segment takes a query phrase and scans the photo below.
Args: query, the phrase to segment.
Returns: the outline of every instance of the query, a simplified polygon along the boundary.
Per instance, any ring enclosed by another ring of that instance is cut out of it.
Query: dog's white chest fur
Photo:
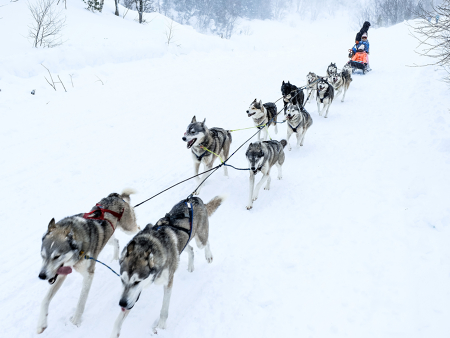
[[[154,282],[154,284],[159,285],[166,285],[168,284],[169,276],[169,271],[170,270],[167,269],[163,270],[159,277],[156,278]]]

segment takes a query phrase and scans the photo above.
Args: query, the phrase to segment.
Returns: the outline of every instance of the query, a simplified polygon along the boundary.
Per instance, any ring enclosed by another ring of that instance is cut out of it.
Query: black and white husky
[[[329,82],[333,87],[335,91],[336,97],[343,93],[342,97],[341,102],[344,102],[345,96],[348,89],[352,80],[352,79],[350,74],[351,73],[344,69],[341,73],[334,74],[330,76]]]
[[[296,105],[290,104],[285,115],[287,123],[287,139],[288,149],[291,150],[291,146],[289,142],[290,138],[293,133],[296,133],[297,139],[297,146],[303,146],[303,143],[306,132],[309,128],[312,125],[313,121],[309,113],[302,107],[300,108]]]
[[[330,63],[330,64],[327,68],[327,76],[330,77],[334,74],[337,74],[338,73],[338,69],[336,65],[336,63]]]
[[[317,94],[316,98],[319,115],[322,116],[323,112],[323,110],[326,110],[325,114],[325,118],[327,118],[329,108],[334,98],[334,90],[333,86],[329,84],[325,78],[321,78],[318,83],[317,88]],[[323,104],[323,108],[321,111],[320,106],[322,104]]]
[[[83,276],[83,284],[81,293],[75,313],[71,320],[73,324],[79,326],[94,275],[96,261],[84,258],[87,256],[96,259],[106,244],[112,244],[115,250],[113,258],[118,259],[119,243],[114,237],[114,233],[117,227],[127,233],[134,233],[139,230],[133,209],[130,205],[130,198],[131,190],[124,190],[121,194],[113,193],[103,199],[88,213],[83,213],[67,217],[57,222],[53,219],[49,223],[48,228],[42,239],[41,255],[43,260],[42,267],[38,278],[49,281],[50,289],[42,301],[36,333],[41,334],[47,327],[48,310],[50,302],[67,277],[71,273],[73,268]]]
[[[228,159],[232,138],[230,132],[221,128],[213,128],[209,129],[205,124],[206,119],[202,122],[197,122],[195,115],[182,138],[183,141],[187,142],[187,148],[191,149],[193,162],[194,162],[194,173],[198,176],[200,164],[203,163],[205,171],[212,168],[218,154],[224,162]],[[205,173],[201,179],[197,176],[197,184],[200,184],[210,173]],[[202,183],[195,192],[198,196],[203,185]],[[225,176],[228,176],[227,166],[223,166]]]
[[[263,140],[267,140],[268,136],[268,132],[267,128],[272,124],[275,128],[275,133],[278,134],[277,121],[277,108],[275,104],[271,102],[266,103],[262,104],[262,100],[258,101],[255,99],[251,104],[247,112],[248,117],[252,117],[254,123],[259,129],[263,128],[264,130],[257,134],[259,141],[261,138],[260,134],[264,132]],[[270,122],[270,124],[265,127],[263,126]]]
[[[319,78],[320,77],[313,72],[309,72],[307,76],[306,75],[307,85],[308,85],[306,89],[307,93],[306,92],[307,98],[307,103],[311,97],[312,100],[315,96],[315,93],[317,89],[317,82]]]
[[[286,84],[283,80],[281,90],[283,98],[284,106],[284,111],[286,112],[287,107],[289,103],[298,104],[296,105],[303,106],[304,104],[304,94],[303,89],[299,89],[296,85],[290,84],[289,80]]]
[[[258,197],[259,191],[262,185],[267,181],[267,183],[264,189],[269,191],[271,179],[270,176],[270,171],[273,166],[276,165],[278,170],[278,179],[282,180],[282,168],[285,158],[284,150],[283,149],[287,144],[286,140],[277,141],[272,139],[271,141],[267,141],[250,143],[246,153],[246,157],[249,163],[250,175],[249,200],[247,206],[248,211],[253,207],[253,203]],[[257,184],[256,189],[254,188],[255,178],[256,174],[260,171],[263,175],[261,181]]]
[[[115,322],[111,338],[118,338],[123,322],[138,300],[140,295],[144,288],[152,284],[162,285],[164,289],[163,302],[159,319],[152,327],[156,335],[156,328],[165,329],[167,320],[174,275],[178,267],[181,254],[185,247],[189,256],[188,263],[188,271],[192,272],[194,268],[194,252],[190,242],[194,237],[198,247],[205,250],[205,258],[209,264],[214,260],[210,249],[209,238],[209,218],[224,201],[225,197],[215,197],[205,205],[199,197],[192,197],[175,205],[169,213],[159,220],[155,225],[149,224],[132,239],[123,250],[119,261],[120,265],[120,274],[122,285],[122,293],[119,303],[121,310]]]

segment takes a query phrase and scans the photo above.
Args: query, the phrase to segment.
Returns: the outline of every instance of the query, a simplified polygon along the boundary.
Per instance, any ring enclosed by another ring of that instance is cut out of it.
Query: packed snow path
[[[287,150],[282,181],[278,181],[274,172],[270,192],[262,190],[252,210],[247,212],[248,174],[230,169],[230,179],[224,178],[221,169],[209,179],[200,196],[206,201],[218,194],[228,193],[230,197],[210,220],[210,240],[215,262],[206,264],[203,251],[195,250],[195,272],[187,272],[187,255],[183,254],[174,282],[167,330],[157,332],[160,337],[446,337],[450,331],[450,212],[447,195],[450,190],[449,90],[439,79],[443,74],[431,68],[409,68],[404,65],[422,62],[412,51],[416,44],[403,24],[390,28],[370,31],[372,72],[365,76],[354,75],[344,104],[338,98],[331,106],[328,120],[318,116],[315,102],[306,106],[314,120],[301,149]],[[1,128],[2,254],[0,258],[2,337],[34,337],[40,303],[49,284],[39,280],[41,237],[51,219],[87,211],[106,194],[131,186],[139,191],[132,198],[132,205],[192,174],[192,162],[182,136],[193,115],[206,120],[207,126],[234,129],[253,125],[244,112],[255,97],[266,102],[279,98],[282,79],[302,86],[309,70],[323,75],[330,61],[342,66],[355,33],[343,20],[310,24],[292,20],[286,23],[252,22],[253,36],[237,36],[226,42],[214,37],[205,38],[185,27],[180,28],[187,50],[199,41],[201,52],[168,49],[162,57],[134,60],[130,50],[129,60],[105,61],[84,68],[73,62],[89,55],[67,55],[69,67],[57,50],[41,52],[42,59],[35,63],[36,51],[28,49],[22,67],[31,71],[18,77],[4,68],[0,97]],[[81,275],[72,273],[50,305],[49,326],[41,337],[108,337],[119,312],[120,280],[107,269],[98,264],[81,326],[77,328],[70,323],[81,288]],[[163,296],[162,286],[153,286],[145,290],[123,325],[121,337],[149,337],[153,322],[158,318]],[[172,190],[136,209],[139,226],[155,222],[195,188],[194,180]],[[45,83],[39,62],[55,67],[64,80],[69,93],[55,92]],[[232,151],[254,131],[233,132]],[[229,162],[238,167],[246,167],[245,147]],[[112,257],[112,248],[108,245],[99,258],[109,264]],[[272,138],[286,138],[286,125],[279,125],[278,135],[270,128]],[[111,13],[95,17],[106,25],[116,19]],[[132,238],[118,231],[121,248]],[[402,58],[397,58],[392,52],[402,40]],[[125,38],[140,41],[142,35],[130,34]],[[74,89],[67,75],[74,73]],[[104,83],[94,82],[98,75]],[[110,264],[118,271],[117,261]],[[91,15],[80,10],[77,15]],[[28,93],[36,88],[35,97]]]

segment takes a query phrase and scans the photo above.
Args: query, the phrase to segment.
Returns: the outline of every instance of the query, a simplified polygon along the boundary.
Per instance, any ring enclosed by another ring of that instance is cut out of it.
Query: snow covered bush
[[[55,7],[55,0],[39,0],[34,3],[28,3],[28,7],[31,13],[33,21],[29,27],[29,32],[28,36],[35,48],[40,47],[45,47],[50,48],[61,45],[63,42],[61,39],[61,32],[65,24],[66,17],[62,13],[62,11],[57,11]]]

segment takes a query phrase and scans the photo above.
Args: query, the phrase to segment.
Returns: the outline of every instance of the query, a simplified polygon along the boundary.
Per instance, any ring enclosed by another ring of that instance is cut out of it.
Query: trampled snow
[[[215,261],[207,265],[203,251],[195,248],[195,272],[187,272],[187,254],[183,254],[175,278],[166,330],[157,331],[160,337],[448,337],[450,333],[450,209],[449,205],[450,141],[448,88],[441,80],[442,72],[432,67],[407,67],[428,62],[414,53],[416,44],[404,23],[392,27],[370,30],[372,72],[364,76],[355,74],[344,104],[335,99],[327,119],[318,116],[315,102],[305,105],[314,120],[302,147],[287,151],[281,182],[273,172],[270,192],[262,189],[253,209],[247,212],[248,173],[231,170],[228,180],[220,170],[209,179],[200,196],[205,202],[219,194],[230,195],[210,221],[210,242]],[[148,14],[146,26],[133,21],[137,13],[129,12],[125,18],[113,16],[113,1],[108,1],[102,14],[93,14],[83,9],[83,3],[68,3],[64,45],[53,49],[33,49],[25,37],[30,18],[24,1],[11,3],[4,0],[0,9],[0,35],[2,42],[0,57],[1,166],[2,246],[0,258],[2,337],[34,337],[40,304],[49,283],[39,280],[41,238],[50,220],[87,211],[104,196],[130,186],[139,192],[131,197],[133,205],[193,174],[191,155],[181,138],[193,115],[210,126],[235,129],[253,126],[245,111],[254,98],[272,102],[279,98],[282,79],[302,86],[309,70],[323,75],[330,61],[343,66],[355,34],[348,15],[310,23],[293,16],[281,22],[262,21],[242,22],[243,34],[236,34],[229,40],[196,32],[193,28],[176,24],[173,44],[167,46],[164,33],[170,20],[159,14]],[[72,273],[50,305],[48,327],[41,337],[109,337],[119,310],[120,280],[106,268],[98,265],[80,328],[70,324],[81,288],[81,275]],[[144,291],[122,327],[121,338],[150,336],[162,304],[162,286],[152,286]],[[139,226],[155,222],[196,188],[191,180],[136,208]],[[64,82],[67,92],[58,84],[55,92],[43,78],[49,76],[42,63]],[[247,130],[233,133],[232,152],[255,131]],[[111,246],[107,246],[98,258],[118,270]],[[245,146],[229,162],[238,167],[246,167]],[[286,138],[286,125],[279,125],[279,133],[269,130],[272,139]],[[132,237],[118,231],[117,235],[122,248]]]

